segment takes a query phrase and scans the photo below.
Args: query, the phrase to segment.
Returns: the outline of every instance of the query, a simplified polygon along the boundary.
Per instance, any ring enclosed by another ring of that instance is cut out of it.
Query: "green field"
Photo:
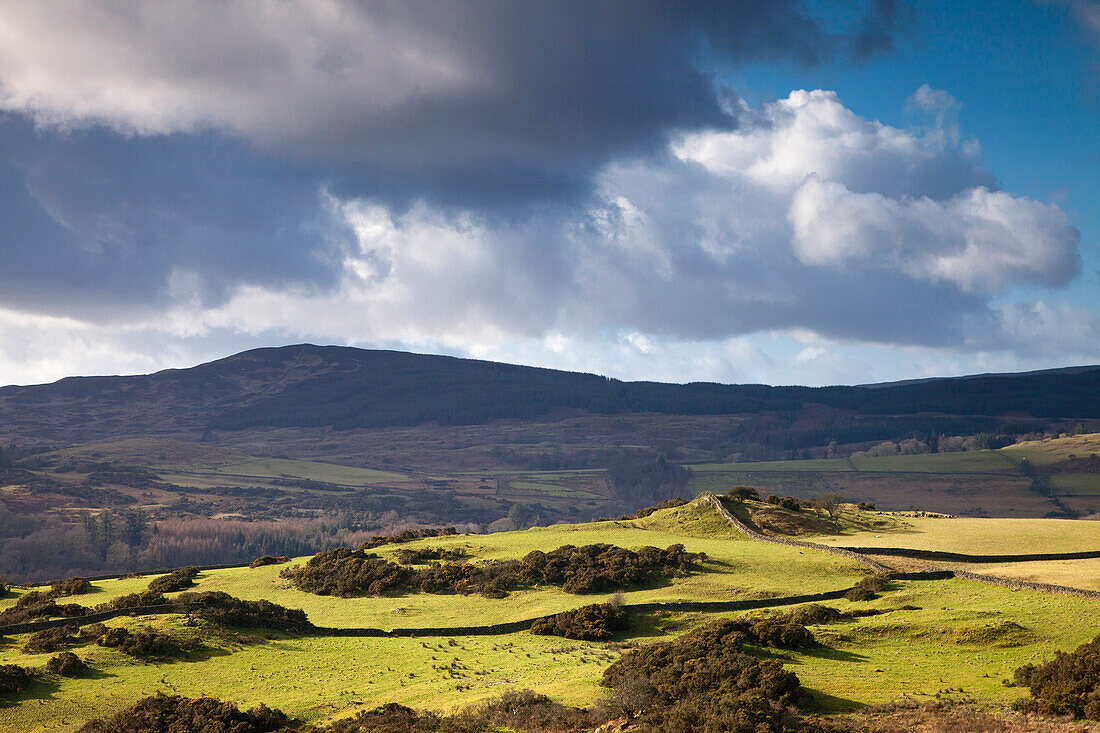
[[[162,664],[138,663],[114,650],[91,645],[75,649],[96,668],[95,676],[81,679],[44,678],[32,690],[0,707],[0,731],[73,730],[91,714],[109,714],[152,692],[215,696],[248,706],[263,703],[316,723],[391,701],[447,712],[511,689],[533,688],[563,703],[588,705],[600,695],[599,676],[622,651],[615,645],[579,642],[522,633],[488,637],[401,639],[295,637],[277,633],[219,631],[203,624],[187,630],[178,616],[112,620],[110,626],[149,623],[202,634],[207,647],[183,660]],[[890,613],[813,629],[826,648],[810,652],[784,652],[785,663],[813,693],[818,711],[839,712],[908,695],[927,700],[948,687],[988,708],[1000,708],[1022,695],[1021,690],[1001,684],[1017,666],[1075,646],[1100,632],[1100,603],[1086,599],[1002,588],[962,580],[897,582],[880,598],[869,603],[829,602],[838,608],[880,608]],[[642,519],[537,528],[520,532],[433,538],[401,546],[463,546],[478,560],[521,557],[531,550],[603,542],[629,547],[679,543],[709,556],[704,571],[654,587],[625,593],[627,604],[656,600],[758,598],[848,587],[868,572],[852,561],[809,549],[754,542],[733,531],[707,503],[698,501]],[[496,600],[473,596],[415,594],[377,598],[333,598],[301,593],[277,577],[282,565],[203,572],[194,590],[223,590],[244,599],[264,598],[306,611],[314,623],[327,626],[422,627],[482,624],[533,617],[607,598],[567,594],[556,588],[527,589]],[[850,513],[847,535],[814,538],[842,544],[887,544],[887,537],[904,546],[982,552],[1075,549],[1096,543],[1098,524],[1060,520],[971,520]],[[649,617],[632,639],[637,643],[678,634],[716,614],[664,613]],[[151,576],[95,582],[95,592],[70,599],[90,605],[145,588]],[[0,643],[0,662],[42,667],[49,656],[20,653],[24,637],[15,636]],[[1079,579],[1095,565],[1064,569]],[[885,525],[861,531],[871,520]]]
[[[901,520],[896,527],[814,536],[813,540],[828,545],[894,547],[976,554],[1016,554],[1100,550],[1100,522],[1082,520],[942,517],[883,515]]]

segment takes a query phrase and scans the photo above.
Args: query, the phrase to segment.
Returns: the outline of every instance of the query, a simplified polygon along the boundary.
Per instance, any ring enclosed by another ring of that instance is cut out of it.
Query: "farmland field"
[[[205,647],[169,664],[138,663],[112,649],[87,644],[75,650],[96,668],[96,676],[71,680],[50,675],[0,710],[1,730],[72,730],[93,710],[108,714],[155,690],[189,696],[211,695],[247,706],[263,703],[312,723],[330,720],[390,701],[441,711],[454,710],[509,689],[533,688],[567,704],[589,705],[603,693],[598,681],[604,669],[622,653],[621,645],[570,641],[526,633],[448,638],[327,638],[268,632],[223,632],[203,622],[188,627],[179,616],[111,620],[113,626],[149,625],[202,635]],[[1075,646],[1100,632],[1100,601],[986,585],[957,580],[894,581],[881,598],[869,602],[831,601],[830,606],[887,610],[878,616],[813,627],[823,649],[784,653],[785,664],[810,689],[818,712],[843,713],[866,704],[901,698],[933,699],[946,688],[991,710],[1012,703],[1022,691],[1002,684],[1017,666]],[[623,595],[626,604],[675,599],[761,598],[848,587],[868,572],[852,561],[809,549],[754,542],[733,531],[705,502],[696,502],[639,519],[558,526],[487,535],[463,535],[424,539],[400,547],[462,546],[474,561],[521,557],[531,550],[601,541],[627,547],[680,543],[709,555],[703,571]],[[528,618],[607,598],[571,595],[556,588],[529,588],[500,599],[419,593],[371,598],[336,598],[302,593],[277,576],[285,564],[202,572],[193,590],[223,590],[240,598],[269,600],[306,611],[313,623],[329,626],[421,627],[481,624]],[[887,544],[978,552],[1096,548],[1096,524],[1080,521],[932,518],[848,512],[841,519],[847,533],[813,538],[838,544]],[[648,617],[628,640],[634,644],[674,636],[709,618],[741,614],[663,613]],[[95,592],[71,599],[89,605],[143,589],[152,576],[95,582]],[[13,635],[0,649],[0,662],[41,667],[49,655],[20,653],[25,636]],[[1085,581],[1097,561],[1090,565],[1059,567],[1065,578]],[[396,546],[383,546],[377,552],[391,555]],[[997,566],[1016,574],[1028,568]]]

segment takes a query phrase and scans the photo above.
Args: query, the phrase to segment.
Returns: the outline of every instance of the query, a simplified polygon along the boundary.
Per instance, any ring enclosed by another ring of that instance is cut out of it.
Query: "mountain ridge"
[[[0,387],[0,422],[6,437],[21,436],[54,441],[82,441],[91,433],[98,437],[287,427],[374,428],[424,424],[466,425],[507,418],[534,419],[566,408],[597,414],[650,413],[677,415],[725,415],[799,412],[813,405],[860,415],[932,414],[1019,419],[1088,419],[1100,417],[1100,365],[1002,375],[974,375],[871,385],[815,387],[695,382],[678,384],[647,381],[625,381],[599,375],[449,356],[337,346],[298,344],[254,349],[191,367],[164,370],[146,375],[69,377],[50,384]]]

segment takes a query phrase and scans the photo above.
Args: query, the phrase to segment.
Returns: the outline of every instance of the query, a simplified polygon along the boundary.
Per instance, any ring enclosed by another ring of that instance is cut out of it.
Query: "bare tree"
[[[831,519],[835,520],[840,514],[843,497],[833,492],[827,492],[814,500],[814,506],[818,509],[825,511]]]

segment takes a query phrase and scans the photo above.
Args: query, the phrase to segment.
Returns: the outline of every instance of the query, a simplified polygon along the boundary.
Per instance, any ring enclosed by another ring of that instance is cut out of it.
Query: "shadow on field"
[[[865,706],[853,700],[832,695],[813,688],[806,688],[812,700],[811,704],[807,706],[810,712],[825,713],[851,713]]]

